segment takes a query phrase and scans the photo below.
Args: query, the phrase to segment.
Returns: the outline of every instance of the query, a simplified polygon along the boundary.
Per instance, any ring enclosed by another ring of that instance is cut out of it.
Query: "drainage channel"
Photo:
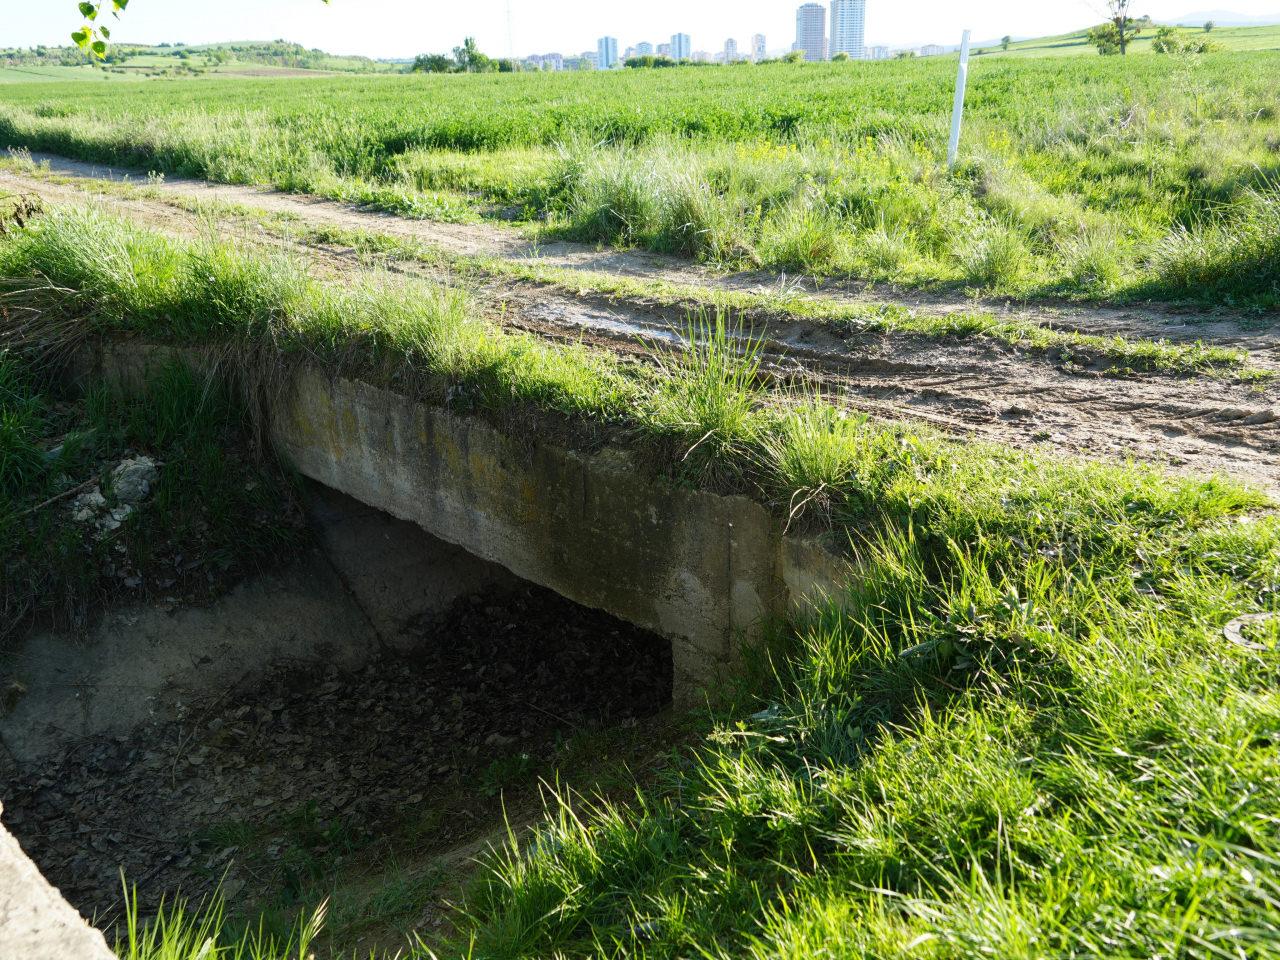
[[[0,788],[5,823],[46,876],[85,915],[107,930],[120,918],[122,876],[136,887],[144,915],[174,894],[198,900],[220,889],[232,909],[298,911],[330,895],[343,874],[384,870],[389,858],[412,865],[491,835],[524,804],[536,814],[540,778],[554,779],[559,771],[588,771],[589,788],[609,785],[600,758],[628,761],[652,747],[672,690],[671,642],[518,579],[404,523],[330,491],[313,488],[309,503],[319,554],[256,593],[251,584],[192,616],[167,611],[169,637],[186,651],[188,666],[155,678],[157,656],[146,614],[109,620],[110,633],[87,641],[106,645],[116,683],[101,685],[71,668],[52,679],[31,679],[20,707],[0,723],[10,754]],[[426,869],[407,905],[414,914],[387,919],[410,930],[428,924],[432,886],[445,880]],[[285,656],[266,656],[263,637],[273,632],[283,637]],[[27,643],[27,662],[60,640],[36,638]],[[300,617],[298,600],[283,583],[310,595],[310,616]],[[254,630],[236,630],[247,614],[235,608],[250,603]],[[239,657],[232,679],[213,661]],[[123,726],[105,719],[116,713],[141,719]],[[298,632],[325,632],[300,645]],[[65,650],[51,658],[73,663]],[[79,663],[93,662],[87,646]]]

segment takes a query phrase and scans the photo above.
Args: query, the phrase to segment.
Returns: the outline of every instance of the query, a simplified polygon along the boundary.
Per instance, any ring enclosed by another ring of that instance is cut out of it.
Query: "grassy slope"
[[[1056,363],[1087,365],[1106,375],[1126,376],[1140,371],[1265,381],[1276,372],[1253,364],[1247,351],[1200,341],[1175,343],[1164,339],[1096,335],[996,315],[982,310],[924,313],[888,304],[848,303],[800,293],[722,290],[655,279],[567,269],[490,256],[449,253],[430,243],[390,234],[351,228],[300,226],[292,215],[271,213],[251,206],[167,193],[153,186],[113,181],[62,177],[18,154],[0,158],[0,170],[12,169],[45,182],[70,184],[109,196],[145,196],[203,216],[251,223],[257,228],[291,241],[351,248],[378,266],[407,261],[443,269],[460,279],[528,282],[576,295],[589,293],[633,304],[651,303],[689,313],[731,313],[747,329],[775,322],[814,321],[851,333],[899,333],[941,338],[987,338]]]
[[[745,483],[783,510],[798,502],[849,531],[862,564],[841,608],[783,630],[754,692],[720,709],[701,747],[669,770],[666,784],[621,807],[564,797],[533,838],[490,860],[489,873],[468,894],[462,953],[475,957],[695,956],[846,957],[1278,956],[1276,865],[1280,862],[1280,677],[1274,625],[1252,637],[1272,650],[1255,654],[1223,641],[1222,626],[1243,612],[1280,611],[1280,524],[1258,496],[1221,481],[1174,481],[1154,470],[1040,458],[990,447],[952,444],[839,417],[818,398],[779,414],[751,382],[751,362],[719,338],[648,373],[475,326],[459,294],[422,285],[403,290],[337,289],[220,245],[181,246],[88,214],[56,214],[0,244],[0,274],[29,287],[37,272],[80,294],[77,298],[30,293],[23,299],[82,332],[124,330],[188,340],[264,341],[329,362],[423,377],[424,390],[494,412],[517,404],[585,423],[626,425],[634,441],[674,455],[702,440],[681,471],[685,482]],[[138,948],[135,957],[189,960],[204,940],[192,934],[168,952]]]
[[[811,320],[857,331],[903,333],[937,337],[975,337],[992,339],[1035,355],[1106,359],[1119,375],[1139,371],[1262,379],[1272,375],[1249,364],[1248,353],[1201,342],[1177,344],[1165,341],[1100,336],[1045,327],[1030,322],[1002,319],[984,312],[921,314],[905,308],[844,303],[798,293],[764,293],[728,290],[709,296],[706,289],[663,281],[533,265],[492,257],[446,254],[428,244],[373,232],[327,227],[300,231],[288,223],[266,227],[283,235],[355,249],[367,256],[409,260],[443,267],[455,274],[528,281],[570,293],[592,292],[615,298],[681,308],[692,314],[707,310],[733,313],[749,328],[755,319]]]
[[[997,47],[984,48],[984,55],[1012,56],[1025,57],[1097,55],[1096,47],[1089,43],[1086,29],[1072,33],[1013,42],[1007,52]],[[1217,27],[1207,36],[1227,52],[1238,52],[1280,50],[1280,25],[1246,27]],[[1151,53],[1155,30],[1142,33],[1134,42],[1130,52],[1146,54]],[[1198,38],[1204,36],[1204,30],[1188,26],[1180,32],[1183,36]]]
[[[112,75],[88,66],[80,67],[58,66],[33,66],[0,67],[0,84],[48,83],[66,81],[88,81],[97,82],[112,79]]]
[[[267,183],[420,217],[474,218],[473,201],[515,207],[565,235],[689,255],[728,268],[756,267],[1030,296],[1184,299],[1272,308],[1280,297],[1275,152],[1280,126],[1272,92],[1280,81],[1280,54],[1253,53],[1184,58],[987,58],[974,67],[963,165],[951,176],[940,165],[953,70],[943,62],[808,65],[599,75],[387,77],[184,83],[114,87],[21,85],[0,109],[0,139],[75,156],[231,182]]]

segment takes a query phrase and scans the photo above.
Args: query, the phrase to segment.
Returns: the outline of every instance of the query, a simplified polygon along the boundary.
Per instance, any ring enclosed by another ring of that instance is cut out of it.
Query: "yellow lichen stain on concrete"
[[[338,438],[343,439],[351,438],[357,436],[359,431],[359,423],[354,410],[348,406],[342,411],[341,424],[341,431],[337,434]]]
[[[515,512],[514,521],[523,525],[531,525],[537,522],[543,515],[541,499],[541,485],[535,483],[533,478],[526,476],[520,481],[517,497],[515,501]]]
[[[434,448],[448,475],[455,477],[461,476],[466,466],[466,459],[456,436],[447,431],[440,430],[431,435],[426,437],[426,442]]]

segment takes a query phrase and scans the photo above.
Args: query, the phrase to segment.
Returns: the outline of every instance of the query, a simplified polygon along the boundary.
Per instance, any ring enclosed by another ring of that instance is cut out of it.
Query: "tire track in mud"
[[[1280,386],[1198,376],[1138,375],[1123,378],[1063,367],[985,338],[944,338],[898,333],[841,333],[816,321],[768,324],[760,332],[766,368],[775,378],[820,385],[824,395],[881,419],[922,423],[954,435],[1095,458],[1152,462],[1191,474],[1222,473],[1280,495]],[[343,225],[425,240],[452,251],[535,259],[537,263],[667,280],[684,284],[735,283],[684,263],[673,276],[669,258],[559,244],[537,248],[513,232],[489,226],[430,223],[346,208],[334,203],[250,188],[172,180],[150,188],[289,214],[308,226]],[[492,320],[553,340],[579,342],[642,359],[678,344],[683,311],[596,294],[573,295],[529,283],[490,281],[477,284],[474,291]],[[170,233],[194,236],[210,229],[210,221],[157,198],[91,195],[96,203]],[[235,219],[215,225],[220,232],[236,233],[254,243],[300,250],[320,271],[347,274],[368,269],[356,251],[285,240],[262,231],[247,231]],[[1119,333],[1130,314],[1147,326],[1127,332],[1175,339],[1179,314],[1073,308],[1061,315],[1077,317],[1080,331]],[[1274,332],[1244,330],[1245,319],[1215,320],[1222,336],[1208,336],[1200,326],[1195,338],[1234,345],[1280,359]],[[3,172],[0,181],[56,201],[85,200],[79,188]],[[448,275],[428,265],[396,260],[383,265],[389,271],[439,280]],[[103,169],[77,163],[76,176],[102,175]],[[60,161],[53,172],[67,174],[67,161]]]

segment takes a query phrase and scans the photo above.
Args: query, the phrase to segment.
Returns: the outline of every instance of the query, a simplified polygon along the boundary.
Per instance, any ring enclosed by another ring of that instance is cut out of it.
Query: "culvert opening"
[[[399,620],[397,632],[358,663],[333,655],[244,665],[250,676],[188,698],[130,731],[79,735],[36,762],[17,765],[3,787],[4,821],[44,873],[81,912],[108,927],[119,915],[122,873],[137,889],[144,914],[175,893],[197,901],[220,888],[232,910],[276,909],[283,920],[331,895],[337,879],[404,864],[418,887],[404,901],[406,911],[429,911],[436,867],[416,874],[411,864],[470,845],[469,860],[509,817],[536,814],[540,780],[570,772],[564,781],[588,790],[602,789],[653,746],[673,686],[670,641],[505,575],[480,579],[439,606]],[[464,560],[450,547],[377,512],[325,494],[318,539],[333,547],[336,515],[348,542],[376,543],[383,560],[412,572],[422,555],[388,557],[387,550],[439,550],[430,563],[455,568]],[[292,630],[287,607],[271,629]],[[345,574],[334,581],[367,602]],[[430,920],[407,915],[398,920],[410,929]],[[127,688],[95,694],[128,699]],[[329,556],[342,575],[344,558]]]

